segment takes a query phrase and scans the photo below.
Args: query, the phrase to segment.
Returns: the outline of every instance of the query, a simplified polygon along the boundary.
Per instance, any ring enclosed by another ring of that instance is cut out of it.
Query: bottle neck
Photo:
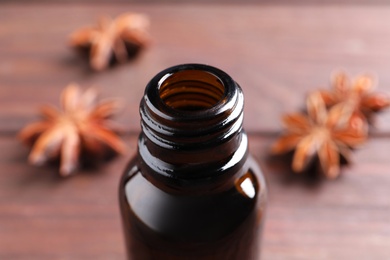
[[[241,88],[227,74],[220,70],[209,66],[197,64],[187,64],[169,68],[156,75],[149,83],[146,88],[144,97],[141,102],[140,108],[142,132],[139,139],[139,154],[142,164],[147,168],[145,172],[146,177],[175,189],[198,189],[202,187],[209,189],[213,186],[220,186],[230,178],[242,165],[247,155],[247,138],[242,129],[244,100]]]

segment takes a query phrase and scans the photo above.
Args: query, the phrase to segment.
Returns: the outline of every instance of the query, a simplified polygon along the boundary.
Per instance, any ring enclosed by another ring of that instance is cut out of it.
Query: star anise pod
[[[376,85],[373,78],[367,75],[362,75],[358,77],[353,81],[343,72],[341,72],[334,75],[332,79],[332,90],[328,91],[324,90],[320,92],[327,106],[331,106],[337,104],[342,104],[353,107],[353,113],[352,117],[359,117],[363,120],[367,120],[369,122],[373,113],[378,112],[390,105],[390,99],[386,95],[374,92],[375,87]]]
[[[50,105],[43,106],[41,109],[42,120],[32,123],[28,125],[20,131],[19,136],[22,141],[33,146],[29,158],[29,162],[35,165],[40,165],[49,160],[60,157],[60,175],[66,176],[75,171],[79,163],[79,157],[84,154],[100,157],[104,155],[107,149],[120,153],[124,153],[127,150],[124,144],[114,132],[115,125],[110,119],[119,109],[119,100],[108,100],[104,102],[97,103],[97,91],[93,88],[89,88],[83,93],[77,84],[69,84],[63,91],[61,95],[61,102],[62,110]]]
[[[113,20],[107,16],[101,17],[97,25],[93,27],[88,27],[77,30],[70,37],[70,46],[78,48],[87,48],[90,52],[90,66],[97,71],[107,68],[112,58],[121,63],[127,60],[130,54],[130,52],[146,46],[150,41],[148,30],[149,26],[149,21],[148,17],[142,14],[132,13],[126,13]]]
[[[364,121],[359,118],[355,118],[353,122],[350,121],[353,111],[351,107],[340,105],[335,105],[327,111],[325,104],[319,92],[314,92],[307,98],[307,114],[301,113],[288,114],[283,117],[283,122],[286,128],[286,132],[275,143],[272,148],[273,154],[281,154],[295,149],[292,165],[292,170],[298,173],[303,171],[314,157],[318,157],[323,173],[329,178],[334,178],[338,176],[340,171],[340,157],[342,156],[348,161],[351,148],[354,148],[365,141],[367,137],[367,128]]]

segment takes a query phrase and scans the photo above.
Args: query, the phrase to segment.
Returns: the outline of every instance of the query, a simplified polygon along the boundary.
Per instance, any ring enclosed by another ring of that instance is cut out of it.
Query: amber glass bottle
[[[260,243],[266,203],[266,185],[261,171],[248,152],[248,139],[242,128],[243,116],[243,94],[241,89],[230,76],[217,68],[198,64],[185,64],[166,69],[155,76],[146,87],[145,94],[140,105],[141,125],[142,129],[138,143],[138,152],[129,164],[121,180],[119,191],[121,212],[124,229],[128,259],[139,260],[155,259],[160,260],[193,259],[202,260],[207,259],[236,260],[258,259],[260,251]]]

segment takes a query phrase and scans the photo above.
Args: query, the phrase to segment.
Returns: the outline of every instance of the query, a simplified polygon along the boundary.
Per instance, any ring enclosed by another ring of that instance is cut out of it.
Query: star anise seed
[[[373,92],[376,85],[373,77],[366,75],[362,75],[358,77],[352,82],[346,73],[341,72],[336,74],[332,78],[332,91],[324,90],[320,92],[327,106],[332,106],[336,104],[341,104],[353,107],[353,113],[352,117],[360,118],[369,121],[373,113],[378,112],[390,105],[390,101],[389,97],[383,94]]]
[[[341,105],[335,105],[328,112],[320,92],[314,92],[307,98],[307,114],[302,113],[288,114],[283,117],[283,122],[286,128],[286,132],[276,141],[272,148],[273,154],[281,154],[295,149],[292,165],[293,171],[298,173],[303,171],[314,157],[318,157],[323,173],[329,178],[336,178],[340,172],[340,155],[348,160],[351,149],[363,143],[367,137],[367,128],[365,122],[357,118],[353,118],[354,122],[350,122],[353,111],[352,107]]]
[[[113,20],[110,18],[105,16],[100,18],[97,26],[83,28],[76,31],[70,36],[70,45],[75,48],[82,47],[90,49],[90,66],[95,70],[99,71],[107,68],[112,57],[114,57],[116,61],[122,63],[127,60],[129,55],[127,46],[131,45],[140,48],[145,47],[150,41],[150,37],[148,31],[149,25],[149,21],[148,17],[142,14],[132,13],[125,13]]]
[[[49,160],[60,156],[60,172],[62,176],[66,176],[75,171],[79,163],[79,158],[82,153],[87,153],[98,157],[102,156],[107,147],[116,152],[122,154],[126,151],[126,146],[114,133],[114,125],[109,119],[119,110],[119,105],[118,100],[113,100],[97,103],[97,91],[93,88],[89,88],[83,93],[77,84],[69,84],[63,91],[61,95],[61,102],[62,110],[49,105],[43,106],[41,110],[42,120],[28,125],[20,131],[19,138],[24,142],[33,146],[29,158],[29,162],[35,165],[40,165]]]

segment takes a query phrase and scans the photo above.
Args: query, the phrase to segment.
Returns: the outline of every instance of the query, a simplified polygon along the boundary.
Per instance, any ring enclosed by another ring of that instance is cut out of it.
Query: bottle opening
[[[225,92],[225,88],[220,78],[209,72],[197,70],[184,70],[171,74],[167,74],[159,81],[159,95],[162,101],[168,106],[174,109],[184,111],[199,111],[209,109],[215,106],[224,98]]]

